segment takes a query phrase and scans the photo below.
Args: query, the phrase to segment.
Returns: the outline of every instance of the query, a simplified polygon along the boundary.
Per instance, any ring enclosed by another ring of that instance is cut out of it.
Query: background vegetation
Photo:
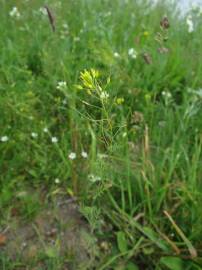
[[[155,6],[146,1],[118,0],[90,0],[46,1],[47,8],[44,8],[44,1],[6,1],[2,0],[0,4],[0,46],[1,50],[0,65],[0,142],[0,209],[1,217],[0,224],[3,229],[10,218],[13,206],[20,202],[20,218],[29,223],[43,206],[40,202],[40,191],[45,190],[46,198],[55,192],[63,192],[79,199],[80,211],[90,225],[91,231],[101,244],[99,254],[90,266],[83,266],[83,269],[174,269],[201,269],[202,253],[202,219],[200,203],[202,196],[202,121],[202,70],[201,59],[202,17],[200,9],[191,10],[185,17],[180,16],[174,5],[161,1]],[[62,262],[48,254],[49,261],[44,269],[65,269]],[[1,259],[2,269],[18,269],[15,262],[10,261],[2,251]]]

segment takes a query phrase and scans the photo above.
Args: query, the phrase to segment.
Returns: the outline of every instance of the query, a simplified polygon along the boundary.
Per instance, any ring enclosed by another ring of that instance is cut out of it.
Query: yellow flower
[[[91,69],[91,73],[93,77],[94,78],[98,78],[99,76],[99,71],[94,69]]]
[[[84,86],[88,88],[92,89],[94,85],[93,78],[93,73],[86,70],[83,70],[85,71],[80,73],[80,77],[82,81]]]
[[[149,36],[149,32],[148,31],[144,31],[143,33],[144,37],[148,37]]]
[[[120,97],[122,98],[117,98],[116,101],[117,104],[120,105],[124,103],[124,98]]]

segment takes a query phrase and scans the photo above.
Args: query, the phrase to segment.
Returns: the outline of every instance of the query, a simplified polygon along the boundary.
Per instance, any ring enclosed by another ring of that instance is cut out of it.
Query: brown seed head
[[[166,16],[164,17],[163,18],[160,22],[160,26],[164,29],[168,29],[170,26],[170,24],[168,19]]]
[[[144,61],[149,65],[152,64],[152,58],[150,54],[148,53],[144,53],[143,56]]]
[[[44,6],[47,12],[50,24],[53,32],[55,32],[55,20],[53,15],[51,11],[47,5]]]

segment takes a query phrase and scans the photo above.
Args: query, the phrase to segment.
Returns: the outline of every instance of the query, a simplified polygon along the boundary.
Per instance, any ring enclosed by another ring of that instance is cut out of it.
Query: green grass
[[[20,17],[8,16],[16,2],[2,0],[0,4],[0,46],[1,50],[0,67],[0,128],[0,138],[7,136],[9,140],[0,143],[0,224],[3,229],[12,207],[18,202],[21,206],[20,216],[29,222],[42,207],[36,194],[31,197],[19,197],[23,191],[45,189],[48,195],[59,190],[78,197],[81,205],[81,211],[91,226],[91,230],[105,246],[104,255],[98,258],[95,265],[82,269],[152,269],[161,270],[202,269],[202,219],[200,203],[202,198],[202,121],[202,66],[201,61],[202,15],[198,16],[198,11],[192,11],[194,31],[189,33],[185,18],[181,18],[179,14],[169,2],[161,1],[154,7],[147,2],[112,0],[93,0],[45,1],[55,17],[56,32],[52,31],[47,14],[43,14],[38,10],[44,5],[43,1],[19,1],[18,6]],[[49,259],[45,269],[63,269],[61,258]],[[4,255],[0,256],[1,269],[19,269]],[[171,26],[167,30],[160,26],[160,22],[166,13]],[[134,48],[137,56],[134,60],[128,53],[130,48]],[[57,87],[60,81],[66,82],[66,86]],[[71,153],[76,153],[76,159],[68,158]],[[88,154],[87,158],[82,157],[82,150]]]

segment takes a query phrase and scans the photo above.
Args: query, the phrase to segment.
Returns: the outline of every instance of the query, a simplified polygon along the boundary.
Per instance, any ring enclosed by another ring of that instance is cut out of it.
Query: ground
[[[35,269],[40,269],[37,267],[44,267],[43,259],[54,258],[59,257],[63,258],[62,269],[84,269],[89,265],[93,265],[99,252],[97,240],[91,231],[87,223],[81,215],[78,209],[77,199],[59,194],[54,195],[45,202],[46,206],[41,209],[32,220],[23,220],[19,217],[18,208],[16,207],[11,209],[11,214],[5,222],[8,225],[2,229],[1,236],[5,237],[0,248],[15,264],[21,267],[20,269],[27,269],[26,266],[27,263],[34,265]],[[30,196],[30,194],[21,194],[21,196]]]

